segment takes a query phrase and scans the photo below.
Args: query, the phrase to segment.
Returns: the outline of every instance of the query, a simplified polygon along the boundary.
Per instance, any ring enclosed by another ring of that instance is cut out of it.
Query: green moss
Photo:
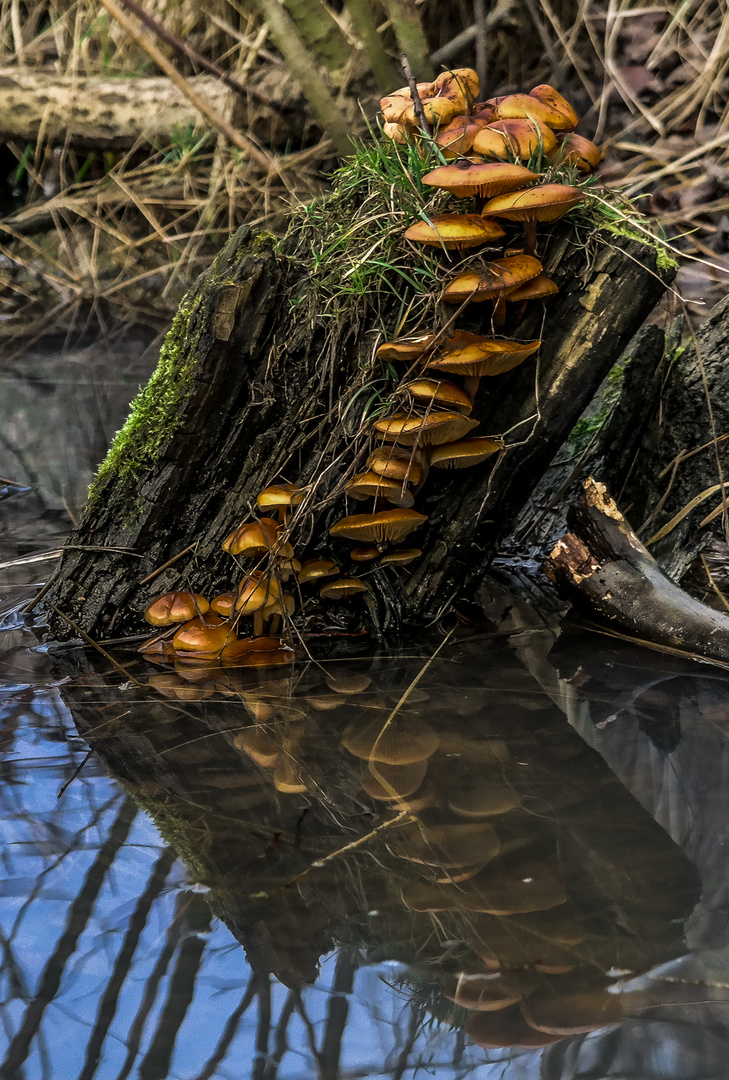
[[[625,371],[632,358],[628,357],[624,362],[615,364],[608,374],[603,390],[596,399],[596,404],[580,417],[570,433],[567,440],[574,456],[579,456],[589,445],[608,419],[620,397]]]
[[[673,249],[667,239],[655,231],[654,223],[643,215],[632,205],[621,200],[618,194],[605,192],[599,196],[596,191],[587,188],[588,200],[583,209],[579,212],[582,217],[588,219],[591,225],[619,237],[630,239],[654,251],[657,269],[669,274],[675,273],[679,265],[672,253]]]
[[[148,382],[140,391],[132,403],[129,417],[117,435],[89,490],[88,505],[92,504],[110,482],[129,495],[139,477],[153,467],[161,450],[180,423],[183,407],[192,390],[194,373],[197,363],[197,354],[189,335],[190,322],[196,305],[179,309],[163,344],[157,368]]]

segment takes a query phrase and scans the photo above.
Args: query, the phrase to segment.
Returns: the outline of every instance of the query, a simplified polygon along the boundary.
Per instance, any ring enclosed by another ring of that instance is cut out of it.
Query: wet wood
[[[701,603],[682,590],[664,574],[624,518],[602,484],[588,478],[581,498],[568,514],[571,531],[559,540],[550,554],[545,567],[550,577],[579,610],[585,611],[619,631],[648,642],[720,662],[729,663],[729,615]]]
[[[229,530],[250,516],[257,492],[277,479],[312,485],[291,537],[298,558],[327,555],[347,568],[349,543],[329,539],[329,527],[347,512],[341,489],[367,451],[369,435],[363,412],[371,395],[369,370],[377,325],[395,325],[401,316],[398,301],[385,295],[354,297],[338,320],[319,308],[307,261],[244,228],[235,235],[184,302],[165,348],[164,378],[157,377],[145,393],[152,404],[144,437],[154,450],[136,443],[116,452],[114,468],[107,468],[71,539],[51,601],[95,638],[143,629],[139,616],[151,597],[183,583],[213,595],[229,588],[237,572],[219,546]],[[325,610],[319,625],[350,632],[366,622],[382,634],[405,623],[428,623],[457,599],[470,597],[534,486],[615,360],[660,296],[668,277],[656,269],[654,249],[622,237],[561,224],[539,238],[546,271],[562,289],[546,310],[538,303],[510,333],[521,339],[543,338],[541,353],[507,375],[482,380],[473,415],[481,422],[476,434],[505,435],[507,449],[497,459],[468,470],[432,470],[415,504],[430,520],[412,538],[424,555],[405,572],[378,567],[370,576],[367,598]],[[461,329],[489,332],[490,304],[471,305],[457,322]],[[142,580],[193,543],[196,548],[146,585]],[[137,557],[77,549],[92,545],[134,550]],[[51,634],[67,638],[68,626],[52,615]],[[164,412],[170,396],[180,403]]]

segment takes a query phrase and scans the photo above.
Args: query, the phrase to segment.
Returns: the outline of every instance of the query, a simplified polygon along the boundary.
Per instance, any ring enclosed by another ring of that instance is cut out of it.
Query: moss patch
[[[153,467],[163,446],[180,423],[184,405],[192,391],[194,371],[197,365],[197,353],[189,333],[191,318],[196,308],[194,304],[181,307],[176,316],[163,344],[158,365],[150,379],[132,402],[130,415],[117,435],[89,490],[88,505],[93,503],[111,481],[127,494],[141,475]]]

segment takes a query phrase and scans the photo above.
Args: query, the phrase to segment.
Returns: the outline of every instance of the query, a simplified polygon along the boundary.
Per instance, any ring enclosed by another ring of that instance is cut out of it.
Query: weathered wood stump
[[[322,299],[311,254],[295,234],[282,243],[244,227],[235,234],[183,302],[165,343],[158,370],[138,398],[129,421],[117,437],[93,487],[80,524],[72,534],[50,600],[88,634],[105,638],[142,629],[141,613],[151,597],[174,587],[223,592],[235,579],[237,572],[219,546],[229,530],[250,516],[258,490],[278,479],[311,487],[294,521],[291,539],[299,559],[327,553],[346,566],[348,544],[329,538],[329,526],[346,512],[342,484],[361,464],[369,442],[367,419],[373,399],[387,397],[400,377],[372,364],[374,345],[395,335],[409,308],[403,277],[382,271],[388,288],[352,295],[334,307]],[[430,519],[412,538],[424,552],[413,573],[379,568],[370,574],[366,604],[378,630],[431,621],[457,597],[469,596],[533,487],[629,339],[641,325],[673,275],[651,244],[599,228],[585,218],[540,232],[540,258],[561,289],[546,309],[536,302],[519,325],[507,329],[511,337],[543,339],[541,352],[508,374],[482,380],[474,409],[479,434],[505,435],[506,449],[496,459],[466,471],[432,470],[415,504]],[[491,304],[470,305],[457,319],[458,328],[489,333]],[[355,598],[350,609],[330,607],[325,624],[350,628],[363,618],[364,605]],[[428,328],[444,325],[454,310],[437,302],[438,287],[433,287]],[[49,608],[51,635],[62,639],[72,632],[66,621]],[[146,576],[188,548],[185,555],[148,583]],[[397,238],[407,216],[392,221]]]

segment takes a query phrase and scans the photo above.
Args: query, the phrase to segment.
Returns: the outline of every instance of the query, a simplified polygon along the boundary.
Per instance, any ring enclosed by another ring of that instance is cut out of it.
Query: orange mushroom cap
[[[573,165],[580,172],[588,174],[594,171],[600,163],[602,155],[598,146],[588,139],[573,132],[561,143],[558,152],[553,155],[553,159],[557,164],[562,163]]]
[[[264,517],[256,521],[244,523],[229,533],[222,544],[222,549],[232,555],[255,556],[260,556],[278,549],[280,525],[273,519]]]
[[[521,119],[507,119],[489,124],[475,135],[472,148],[474,153],[502,160],[528,160],[534,155],[540,152],[547,156],[553,153],[558,146],[556,137],[551,129],[535,120]]]
[[[332,536],[379,543],[398,541],[427,520],[427,516],[411,509],[397,509],[371,514],[351,515],[340,520],[329,530]]]
[[[345,493],[359,501],[369,498],[384,498],[396,505],[407,507],[411,507],[415,501],[407,486],[407,481],[387,477],[370,470],[358,474],[345,485]]]
[[[466,198],[472,195],[489,198],[505,192],[517,190],[537,181],[539,175],[519,165],[506,162],[485,163],[440,166],[432,170],[423,177],[423,184],[443,189],[460,198]]]
[[[428,221],[421,220],[410,226],[404,233],[405,238],[424,245],[444,247],[448,249],[465,249],[481,245],[504,236],[504,231],[499,224],[477,214],[448,214],[446,215],[435,215]]]
[[[542,341],[538,339],[526,342],[503,337],[482,338],[479,342],[440,353],[427,362],[427,367],[459,375],[477,377],[501,374],[514,368],[540,347]],[[507,299],[512,294],[506,293]]]
[[[448,303],[461,303],[470,298],[477,302],[497,298],[509,290],[538,275],[543,268],[539,260],[529,255],[521,255],[492,260],[486,264],[482,271],[465,271],[451,280],[443,291],[442,298]],[[514,198],[514,194],[496,197],[502,199]],[[525,194],[520,191],[517,195]]]
[[[560,184],[543,184],[538,187],[501,195],[490,200],[484,208],[484,213],[491,214],[514,221],[531,221],[550,222],[558,219],[585,199],[585,194],[577,188]]]
[[[550,126],[555,130],[563,130],[570,131],[576,127],[579,119],[572,105],[556,90],[548,84],[541,84],[529,91],[529,95],[548,105],[564,117],[563,126],[557,128],[552,122]]]
[[[431,464],[436,467],[443,468],[466,468],[480,463],[503,448],[502,440],[485,437],[477,437],[471,439],[461,440],[433,448],[431,456]]]
[[[387,442],[396,442],[403,446],[412,446],[418,444],[423,446],[436,445],[462,437],[475,427],[478,422],[457,412],[433,410],[427,416],[421,417],[408,414],[396,414],[392,417],[375,422],[374,428]]]
[[[203,596],[186,592],[170,592],[153,600],[144,612],[144,619],[153,626],[167,626],[187,621],[199,615],[203,615],[208,611],[210,606],[208,602]]]

